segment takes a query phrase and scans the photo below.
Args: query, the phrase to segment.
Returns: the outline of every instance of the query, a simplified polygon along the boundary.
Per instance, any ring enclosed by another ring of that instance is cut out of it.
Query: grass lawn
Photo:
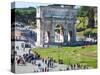
[[[63,60],[65,64],[77,64],[75,63],[85,64],[93,68],[96,68],[97,66],[97,45],[91,45],[87,46],[84,47],[82,46],[68,47],[57,47],[43,48],[36,48],[32,50],[38,52],[41,56],[41,57],[45,58],[49,57],[53,57],[57,62],[60,58],[61,59]]]

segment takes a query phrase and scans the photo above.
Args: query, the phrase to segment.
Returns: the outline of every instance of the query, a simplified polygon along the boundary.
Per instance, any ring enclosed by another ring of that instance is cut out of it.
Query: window
[[[19,50],[19,48],[20,47],[16,46],[16,49]]]
[[[11,46],[11,48],[13,51],[15,47],[13,46]]]
[[[24,43],[23,44],[22,42],[21,47],[24,48]]]
[[[31,45],[29,44],[25,44],[25,48],[31,48]]]

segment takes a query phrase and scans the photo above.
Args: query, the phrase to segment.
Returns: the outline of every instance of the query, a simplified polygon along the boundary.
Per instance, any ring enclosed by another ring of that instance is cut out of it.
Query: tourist
[[[15,60],[15,56],[13,55],[11,55],[11,64],[14,64]]]
[[[69,70],[69,67],[67,67],[66,70]]]

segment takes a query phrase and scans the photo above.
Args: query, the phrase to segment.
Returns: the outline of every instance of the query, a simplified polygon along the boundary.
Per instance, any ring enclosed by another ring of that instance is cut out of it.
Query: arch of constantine
[[[76,20],[77,10],[72,6],[41,6],[37,8],[37,14],[36,12],[37,20],[36,18],[37,24],[37,46],[44,47],[42,46],[46,43],[51,44],[57,43],[55,41],[55,27],[58,25],[60,25],[61,29],[60,30],[61,33],[59,33],[63,36],[62,40],[63,39],[62,43],[66,44],[68,41],[71,42],[77,41],[76,40],[76,26],[75,28]],[[70,39],[68,39],[68,36],[70,36]],[[60,39],[60,36],[59,37]]]

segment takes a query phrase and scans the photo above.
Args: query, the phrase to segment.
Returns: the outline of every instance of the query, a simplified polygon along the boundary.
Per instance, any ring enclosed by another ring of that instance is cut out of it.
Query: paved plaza
[[[85,65],[75,64],[66,65],[68,64],[60,64],[57,62],[52,62],[51,60],[51,63],[48,67],[48,63],[44,63],[46,62],[41,59],[37,59],[39,60],[33,60],[33,64],[31,61],[31,63],[27,62],[24,63],[26,64],[19,63],[21,64],[17,64],[17,62],[15,59],[15,72],[18,73],[27,73],[40,72],[46,72],[57,71],[61,71],[74,70],[86,69],[90,69],[92,68]],[[17,55],[16,58],[18,57]],[[20,54],[19,53],[19,55],[20,55]],[[21,55],[22,57],[22,54]],[[48,62],[48,61],[47,60],[47,62]],[[34,64],[34,62],[35,62],[35,63]]]

